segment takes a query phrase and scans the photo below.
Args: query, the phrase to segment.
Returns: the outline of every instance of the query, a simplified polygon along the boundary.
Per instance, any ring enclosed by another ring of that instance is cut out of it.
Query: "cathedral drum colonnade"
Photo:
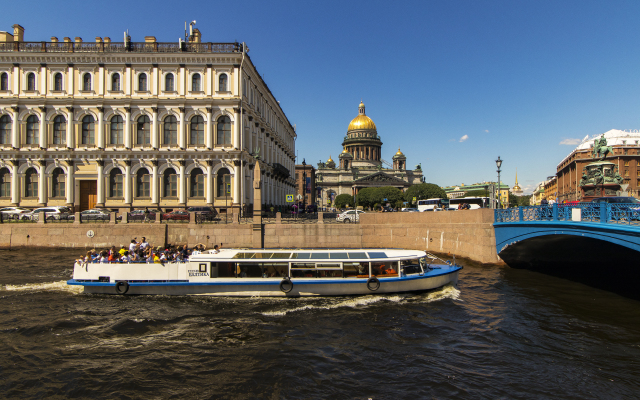
[[[203,43],[198,29],[193,30],[185,43],[160,43],[148,35],[143,42],[112,43],[110,39],[97,37],[95,43],[52,37],[50,42],[24,42],[24,28],[14,24],[14,33],[0,32],[0,206],[73,206],[76,211],[97,207],[116,209],[147,207],[169,209],[200,205],[214,206],[219,209],[251,207],[253,202],[251,185],[255,163],[261,163],[264,186],[263,203],[283,205],[287,193],[292,193],[296,132],[252,63],[244,43]]]

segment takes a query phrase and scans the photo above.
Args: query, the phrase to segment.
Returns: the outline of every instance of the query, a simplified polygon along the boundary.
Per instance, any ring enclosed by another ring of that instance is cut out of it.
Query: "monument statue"
[[[601,156],[603,161],[608,153],[613,153],[613,147],[607,145],[607,141],[603,134],[599,139],[594,139],[594,145],[592,154],[592,158],[596,158]]]

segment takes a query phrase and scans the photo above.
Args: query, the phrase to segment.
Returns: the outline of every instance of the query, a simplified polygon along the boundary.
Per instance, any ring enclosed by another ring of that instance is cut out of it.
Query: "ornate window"
[[[165,77],[165,91],[174,91],[174,76],[172,73],[168,73]]]
[[[35,168],[29,168],[25,174],[25,197],[38,197],[38,173]]]
[[[141,73],[138,77],[138,90],[141,91],[147,91],[147,76],[145,73]]]
[[[39,144],[39,119],[34,115],[32,115],[27,118],[26,131],[26,144]]]
[[[83,76],[83,91],[90,91],[91,89],[91,74],[89,73],[85,73]]]
[[[217,173],[217,197],[221,197],[230,196],[231,192],[230,189],[230,171],[226,168],[221,168]]]
[[[0,169],[0,198],[6,197],[10,197],[11,195],[10,189],[11,185],[11,174],[8,168],[4,168]]]
[[[111,118],[110,123],[110,139],[109,144],[114,145],[123,145],[123,120],[120,115],[116,115]]]
[[[27,76],[27,90],[30,91],[35,91],[36,82],[36,78],[34,73],[29,73]]]
[[[81,144],[87,145],[91,145],[95,144],[95,122],[93,117],[87,114],[82,120],[81,140]]]
[[[192,91],[201,91],[201,78],[200,74],[196,74],[198,73],[192,75]]]
[[[199,168],[195,168],[191,173],[190,178],[190,197],[204,197],[205,187],[205,181],[203,172]]]
[[[0,144],[11,144],[11,139],[12,123],[11,118],[7,115],[3,115],[0,119]]]
[[[163,191],[164,197],[177,197],[178,193],[178,178],[175,170],[170,168],[165,171],[163,175]]]
[[[65,197],[65,186],[66,176],[62,168],[56,168],[52,174],[52,197]]]
[[[123,175],[118,167],[111,170],[109,177],[109,196],[113,198],[119,197],[123,197]]]
[[[137,197],[150,197],[151,177],[148,170],[145,168],[141,168],[136,174],[136,193]]]
[[[8,89],[8,74],[5,72],[0,74],[0,90],[5,91],[9,90]]]
[[[56,73],[54,76],[54,90],[57,91],[62,91],[63,89],[63,77],[61,73]]]
[[[164,139],[163,143],[166,145],[177,144],[177,120],[175,116],[167,116],[164,121]]]
[[[53,129],[53,144],[56,145],[62,144],[66,144],[66,120],[64,116],[59,115],[54,118]]]
[[[143,115],[138,118],[136,126],[137,128],[136,133],[137,131],[137,144],[140,145],[150,144],[150,120],[148,116]]]
[[[219,77],[219,91],[227,91],[228,82],[228,78],[226,74],[221,74]]]
[[[204,144],[204,119],[200,116],[197,115],[191,118],[190,127],[190,144],[195,145],[200,145]]]
[[[115,72],[112,76],[111,83],[111,90],[114,91],[120,91],[120,74],[116,73]]]
[[[229,116],[223,116],[218,119],[217,128],[217,144],[231,144],[231,122]]]

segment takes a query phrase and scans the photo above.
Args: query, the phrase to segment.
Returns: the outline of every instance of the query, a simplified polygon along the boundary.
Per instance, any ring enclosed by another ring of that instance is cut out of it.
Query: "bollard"
[[[46,223],[46,213],[44,212],[39,212],[38,219],[37,223],[42,224]]]
[[[81,222],[81,217],[80,212],[75,212],[74,215],[74,220],[73,224],[80,224]]]
[[[276,224],[281,224],[282,222],[282,216],[281,212],[277,212],[276,215]]]
[[[121,223],[129,224],[128,223],[128,212],[126,209],[122,214]],[[116,220],[117,222],[117,219]]]
[[[196,224],[196,212],[192,212],[194,211],[190,212],[189,213],[189,223],[192,224]]]
[[[110,211],[110,222],[108,223],[112,224],[116,224],[116,215],[117,213],[112,211],[111,213]]]
[[[319,212],[317,213],[318,217],[318,223],[320,224],[324,224],[323,217],[324,212],[323,214],[323,212]]]

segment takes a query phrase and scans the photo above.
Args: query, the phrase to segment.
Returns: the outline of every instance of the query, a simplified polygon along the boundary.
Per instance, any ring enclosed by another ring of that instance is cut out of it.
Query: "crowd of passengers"
[[[154,247],[147,242],[144,236],[140,242],[136,241],[137,238],[132,239],[128,247],[122,244],[119,250],[114,245],[109,249],[98,251],[94,249],[87,251],[86,255],[76,261],[83,263],[155,263],[178,262],[184,262],[188,261],[190,255],[197,255],[205,250],[204,245],[199,244],[190,249],[185,245],[179,245],[175,246],[171,245]],[[219,246],[215,245],[213,250],[214,254],[219,252]]]

